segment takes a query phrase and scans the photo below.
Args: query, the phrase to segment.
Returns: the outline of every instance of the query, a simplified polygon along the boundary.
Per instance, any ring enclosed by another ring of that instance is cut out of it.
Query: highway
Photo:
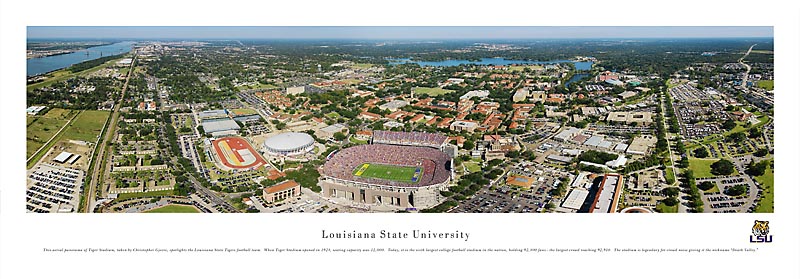
[[[741,64],[747,68],[742,80],[742,87],[745,88],[745,91],[749,91],[746,88],[747,83],[747,80],[749,76],[749,73],[751,69],[751,66],[745,63],[744,64],[744,59],[750,54],[754,46],[758,45],[753,43],[743,57],[742,57],[737,61]]]
[[[124,99],[130,77],[134,72],[134,67],[136,63],[136,55],[132,59],[131,65],[120,95],[120,99],[115,103],[113,112],[111,116],[109,125],[102,142],[96,146],[97,156],[94,158],[95,162],[88,188],[86,189],[86,204],[84,208],[84,212],[89,213],[93,213],[97,185],[102,167],[106,162],[105,157],[105,151],[108,144],[114,136],[117,122],[118,120],[120,107]]]

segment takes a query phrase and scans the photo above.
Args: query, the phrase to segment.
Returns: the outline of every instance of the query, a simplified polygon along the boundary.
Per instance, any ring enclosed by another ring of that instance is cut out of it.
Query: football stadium
[[[266,162],[245,139],[234,137],[225,137],[213,141],[214,152],[216,161],[227,169],[256,169],[266,164]]]
[[[378,137],[379,143],[373,137],[373,144],[361,145],[343,149],[330,156],[320,169],[320,182],[323,196],[342,198],[358,203],[395,206],[403,208],[415,208],[422,209],[436,206],[441,200],[438,192],[447,188],[452,176],[452,159],[439,149],[430,146],[444,146],[447,137],[434,134],[408,132],[392,132],[392,140]]]

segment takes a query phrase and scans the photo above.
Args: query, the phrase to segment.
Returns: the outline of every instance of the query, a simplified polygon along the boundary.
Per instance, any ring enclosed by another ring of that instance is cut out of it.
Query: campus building
[[[301,192],[299,184],[293,180],[289,180],[264,188],[263,191],[263,198],[266,203],[272,203],[290,198],[299,196]]]

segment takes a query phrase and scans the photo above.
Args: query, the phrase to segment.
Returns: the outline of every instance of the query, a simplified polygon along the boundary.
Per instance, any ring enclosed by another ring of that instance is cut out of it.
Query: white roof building
[[[588,190],[580,188],[577,188],[572,190],[562,204],[562,207],[577,210],[579,210],[582,206],[589,194]]]
[[[567,141],[569,140],[581,131],[580,129],[573,127],[571,127],[566,130],[560,132],[554,137],[557,139],[563,141]]]
[[[612,144],[612,142],[606,141],[604,137],[602,136],[595,135],[588,139],[584,144],[588,146],[591,146],[599,148],[610,149]]]
[[[74,154],[67,152],[62,152],[52,160],[56,161],[55,162],[61,163],[63,164],[64,163],[71,158]]]
[[[610,167],[615,168],[620,167],[625,165],[627,161],[627,158],[623,155],[619,155],[617,158],[617,159],[606,162],[605,164]]]
[[[474,90],[470,91],[461,96],[460,99],[469,99],[473,97],[478,97],[482,99],[488,96],[489,95],[489,91],[487,90]]]
[[[230,119],[222,119],[218,120],[204,120],[202,123],[203,129],[205,133],[211,133],[211,134],[219,132],[237,131],[241,128],[234,120]]]
[[[402,100],[394,100],[392,101],[387,103],[379,106],[380,110],[385,110],[387,109],[393,112],[409,104],[407,103],[409,102]]]

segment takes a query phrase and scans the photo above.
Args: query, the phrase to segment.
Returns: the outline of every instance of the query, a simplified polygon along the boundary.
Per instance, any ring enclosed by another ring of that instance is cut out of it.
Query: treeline
[[[108,78],[93,77],[88,79],[77,77],[59,83],[55,83],[48,87],[36,89],[27,93],[27,97],[26,101],[28,105],[45,104],[57,107],[72,109],[97,109],[98,105],[110,99],[114,99],[118,96],[119,92],[115,85],[115,81]],[[96,87],[93,91],[76,94],[72,90],[81,85],[92,86]]]
[[[286,176],[279,178],[274,181],[265,180],[261,183],[264,187],[280,182],[287,180],[293,180],[298,183],[301,187],[308,188],[317,193],[321,192],[321,187],[317,184],[320,173],[317,171],[316,166],[320,165],[322,162],[318,160],[305,163],[304,162],[302,168],[294,171],[286,171]]]
[[[187,176],[193,176],[198,173],[190,161],[182,156],[177,141],[177,136],[169,112],[162,112],[162,119],[165,123],[165,131],[171,155],[178,159],[178,163],[182,168],[175,166],[173,173],[176,177],[176,184],[175,193],[178,195],[186,196],[194,192],[194,190]],[[210,183],[204,179],[198,179],[194,177],[206,187],[210,187]]]
[[[120,55],[107,56],[92,60],[81,62],[73,65],[67,68],[68,71],[74,73],[82,71],[101,65],[106,62],[123,57],[127,54],[118,54]]]
[[[684,173],[684,178],[682,182],[682,186],[686,189],[683,189],[690,195],[690,199],[688,205],[694,209],[694,211],[701,213],[704,211],[704,202],[702,201],[702,197],[696,184],[695,178],[691,170],[686,170]]]
[[[441,213],[445,212],[458,205],[459,204],[455,201],[451,200],[448,200],[434,207],[426,209],[421,210],[420,212],[425,213]]]
[[[664,95],[665,99],[666,115],[669,119],[669,132],[674,133],[678,133],[681,131],[680,130],[677,118],[675,116],[674,108],[672,103],[672,99],[669,93],[667,91]]]
[[[618,157],[618,155],[594,150],[588,150],[578,155],[578,161],[585,161],[594,163],[599,164],[604,164],[609,161],[616,160]]]

